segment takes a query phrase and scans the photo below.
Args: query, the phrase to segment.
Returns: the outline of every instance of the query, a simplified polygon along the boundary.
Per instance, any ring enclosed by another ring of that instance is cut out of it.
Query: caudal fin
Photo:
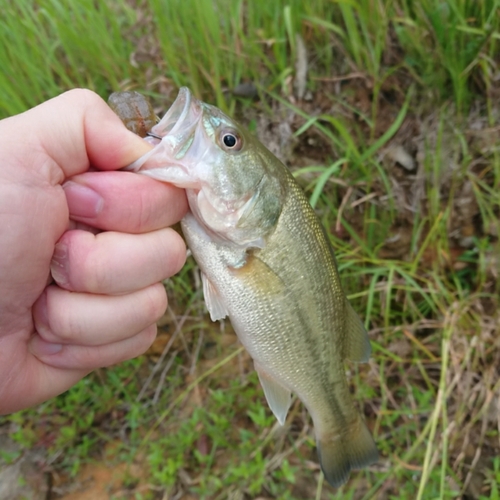
[[[333,433],[327,433],[317,437],[318,452],[321,466],[326,479],[333,487],[339,487],[348,480],[351,470],[363,468],[372,464],[378,460],[378,452],[373,437],[363,421],[359,418],[358,425],[351,426],[348,432],[340,436]]]

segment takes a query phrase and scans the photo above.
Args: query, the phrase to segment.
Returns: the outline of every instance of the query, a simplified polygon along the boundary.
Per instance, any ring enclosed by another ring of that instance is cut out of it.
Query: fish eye
[[[226,146],[230,148],[234,147],[236,144],[237,143],[237,139],[234,135],[230,134],[225,134],[223,137],[223,141]]]
[[[242,146],[242,140],[240,136],[235,131],[231,130],[224,130],[221,134],[221,141],[225,148],[233,151],[239,151]]]

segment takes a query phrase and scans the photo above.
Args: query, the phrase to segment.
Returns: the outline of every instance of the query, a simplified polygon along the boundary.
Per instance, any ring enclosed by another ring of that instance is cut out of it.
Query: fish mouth
[[[169,134],[175,134],[182,133],[183,129],[190,128],[199,121],[201,114],[201,109],[200,102],[193,95],[187,87],[181,87],[174,102],[172,104],[159,123],[154,126],[148,134],[154,137],[162,138]]]
[[[191,187],[192,182],[188,182],[188,175],[185,155],[194,145],[197,153],[200,148],[200,140],[196,140],[198,126],[202,120],[203,112],[202,103],[194,97],[188,88],[182,87],[173,103],[158,124],[152,127],[148,134],[147,141],[156,147],[128,166],[125,170],[136,171],[141,170],[144,174],[179,185],[179,187]],[[158,174],[159,169],[163,170],[168,167],[184,171],[183,175],[179,175],[180,184],[175,183],[172,177],[174,174],[173,170],[170,174]]]
[[[193,131],[201,118],[202,114],[202,110],[201,103],[195,98],[187,87],[181,87],[175,100],[160,122],[153,127],[147,135],[160,139],[162,139],[167,136],[178,136],[180,140]]]

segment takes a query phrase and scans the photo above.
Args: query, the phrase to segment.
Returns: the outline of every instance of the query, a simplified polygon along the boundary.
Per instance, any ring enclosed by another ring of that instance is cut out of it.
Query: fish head
[[[276,225],[283,202],[283,191],[282,184],[276,174],[275,162],[279,161],[249,133],[217,108],[196,99],[187,88],[181,88],[178,97],[160,122],[150,130],[150,136],[158,143],[155,148],[131,165],[130,169],[186,189],[190,208],[195,217],[217,238],[230,241],[236,245],[259,247],[264,246],[266,237]]]

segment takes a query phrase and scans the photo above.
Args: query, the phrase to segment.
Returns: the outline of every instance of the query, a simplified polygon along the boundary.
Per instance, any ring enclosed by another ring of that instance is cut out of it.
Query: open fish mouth
[[[152,128],[148,135],[161,139],[168,135],[184,136],[195,128],[202,114],[202,109],[200,103],[185,86],[179,89],[178,95],[172,105],[159,123]]]
[[[182,87],[179,91],[178,96],[164,116],[147,134],[146,140],[156,147],[124,169],[132,171],[139,171],[144,165],[147,170],[159,167],[162,162],[172,165],[176,164],[181,159],[192,144],[195,137],[197,128],[203,116],[203,108],[200,101],[194,97],[187,87]]]

